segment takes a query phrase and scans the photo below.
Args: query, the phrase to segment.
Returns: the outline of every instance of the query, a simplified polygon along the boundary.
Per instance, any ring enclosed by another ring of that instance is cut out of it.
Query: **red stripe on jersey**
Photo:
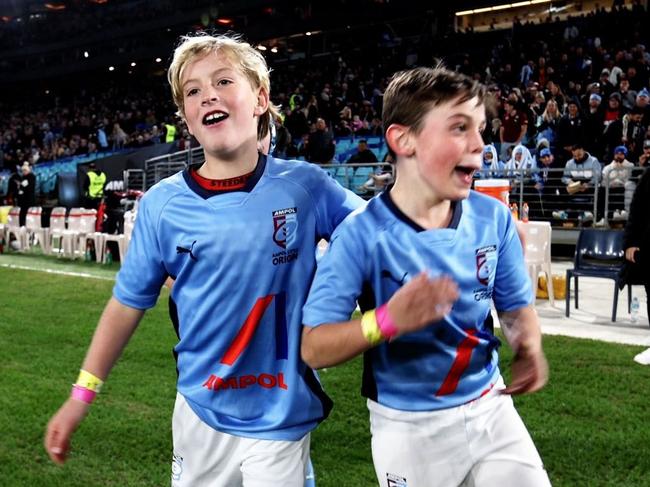
[[[191,170],[190,173],[193,179],[204,189],[212,191],[227,191],[242,189],[253,175],[254,171],[247,174],[227,179],[212,179],[206,178],[198,174],[197,170]]]
[[[258,298],[237,335],[224,355],[220,362],[230,366],[235,362],[250,342],[261,319],[265,311],[274,298],[274,295],[269,295],[264,297]]]
[[[467,368],[468,367],[473,349],[479,344],[479,339],[475,337],[475,330],[468,330],[467,332],[468,336],[459,344],[456,350],[456,356],[449,372],[440,388],[436,393],[436,396],[441,396],[453,393],[456,389],[462,375]]]

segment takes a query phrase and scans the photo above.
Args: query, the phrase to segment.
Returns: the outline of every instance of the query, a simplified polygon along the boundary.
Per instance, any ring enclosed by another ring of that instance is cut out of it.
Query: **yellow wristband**
[[[384,339],[378,325],[376,317],[375,311],[374,309],[366,312],[362,315],[361,322],[361,327],[364,338],[368,341],[370,345],[374,346],[382,342]]]
[[[99,393],[103,384],[102,380],[94,375],[82,369],[81,369],[75,385],[85,388],[96,393]]]

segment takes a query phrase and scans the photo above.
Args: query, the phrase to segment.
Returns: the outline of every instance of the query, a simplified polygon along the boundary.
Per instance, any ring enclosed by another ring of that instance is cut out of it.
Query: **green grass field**
[[[169,486],[171,447],[170,419],[175,392],[175,369],[171,350],[176,340],[167,313],[165,290],[157,307],[146,316],[91,411],[74,438],[72,457],[63,468],[50,463],[42,446],[43,431],[50,416],[67,397],[104,304],[111,291],[112,281],[0,267],[0,341],[5,358],[0,362],[0,485],[13,487],[96,486]],[[551,369],[551,380],[543,392],[516,399],[516,404],[533,437],[544,460],[554,486],[650,486],[648,407],[650,396],[650,368],[637,365],[631,359],[641,348],[559,337],[546,337],[544,343]],[[376,486],[370,458],[367,412],[359,391],[361,361],[356,361],[321,372],[321,377],[336,406],[331,416],[312,436],[312,451],[319,487]],[[37,265],[69,271],[70,266],[78,271],[105,277],[115,271],[90,264],[71,264],[42,257],[0,256],[0,264]],[[510,355],[506,346],[502,348],[502,368],[507,374]]]

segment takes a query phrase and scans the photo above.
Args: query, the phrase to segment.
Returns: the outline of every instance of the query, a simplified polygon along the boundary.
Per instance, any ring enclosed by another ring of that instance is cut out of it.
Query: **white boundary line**
[[[12,264],[4,264],[0,263],[0,267],[15,269],[26,270],[40,272],[77,277],[89,278],[103,280],[113,281],[116,279],[108,277],[95,275],[87,273],[75,272],[58,270],[54,269],[44,268],[37,268],[31,267]]]

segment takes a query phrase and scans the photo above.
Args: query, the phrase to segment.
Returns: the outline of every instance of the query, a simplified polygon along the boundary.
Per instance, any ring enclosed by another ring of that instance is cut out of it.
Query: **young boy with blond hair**
[[[484,87],[467,77],[440,67],[414,69],[395,74],[384,94],[383,121],[387,143],[396,156],[396,184],[348,217],[333,234],[329,248],[320,261],[303,315],[302,357],[314,368],[333,366],[364,352],[363,392],[370,412],[373,462],[381,487],[484,486],[550,486],[539,455],[509,395],[540,390],[548,378],[537,318],[531,304],[532,293],[515,224],[505,204],[470,190],[474,173],[482,168],[482,134],[485,124]],[[514,353],[511,385],[504,387],[498,365],[499,340],[483,328],[492,300],[498,312],[504,334]],[[361,319],[348,321],[358,302],[363,313]],[[412,287],[425,282],[429,285],[426,292]]]
[[[192,135],[202,144],[205,160],[155,185],[143,196],[127,257],[117,277],[113,293],[101,317],[71,396],[51,419],[46,432],[45,447],[54,462],[66,462],[72,436],[146,310],[155,305],[161,286],[169,276],[173,281],[170,310],[179,341],[174,348],[178,373],[177,393],[172,422],[173,441],[172,486],[304,486],[308,460],[310,431],[329,414],[331,404],[313,371],[300,360],[301,312],[315,268],[315,245],[322,238],[328,238],[338,223],[363,202],[313,164],[275,159],[258,152],[258,142],[269,133],[270,117],[278,112],[269,99],[269,71],[262,55],[247,43],[233,37],[202,35],[182,39],[167,73],[178,112]]]

